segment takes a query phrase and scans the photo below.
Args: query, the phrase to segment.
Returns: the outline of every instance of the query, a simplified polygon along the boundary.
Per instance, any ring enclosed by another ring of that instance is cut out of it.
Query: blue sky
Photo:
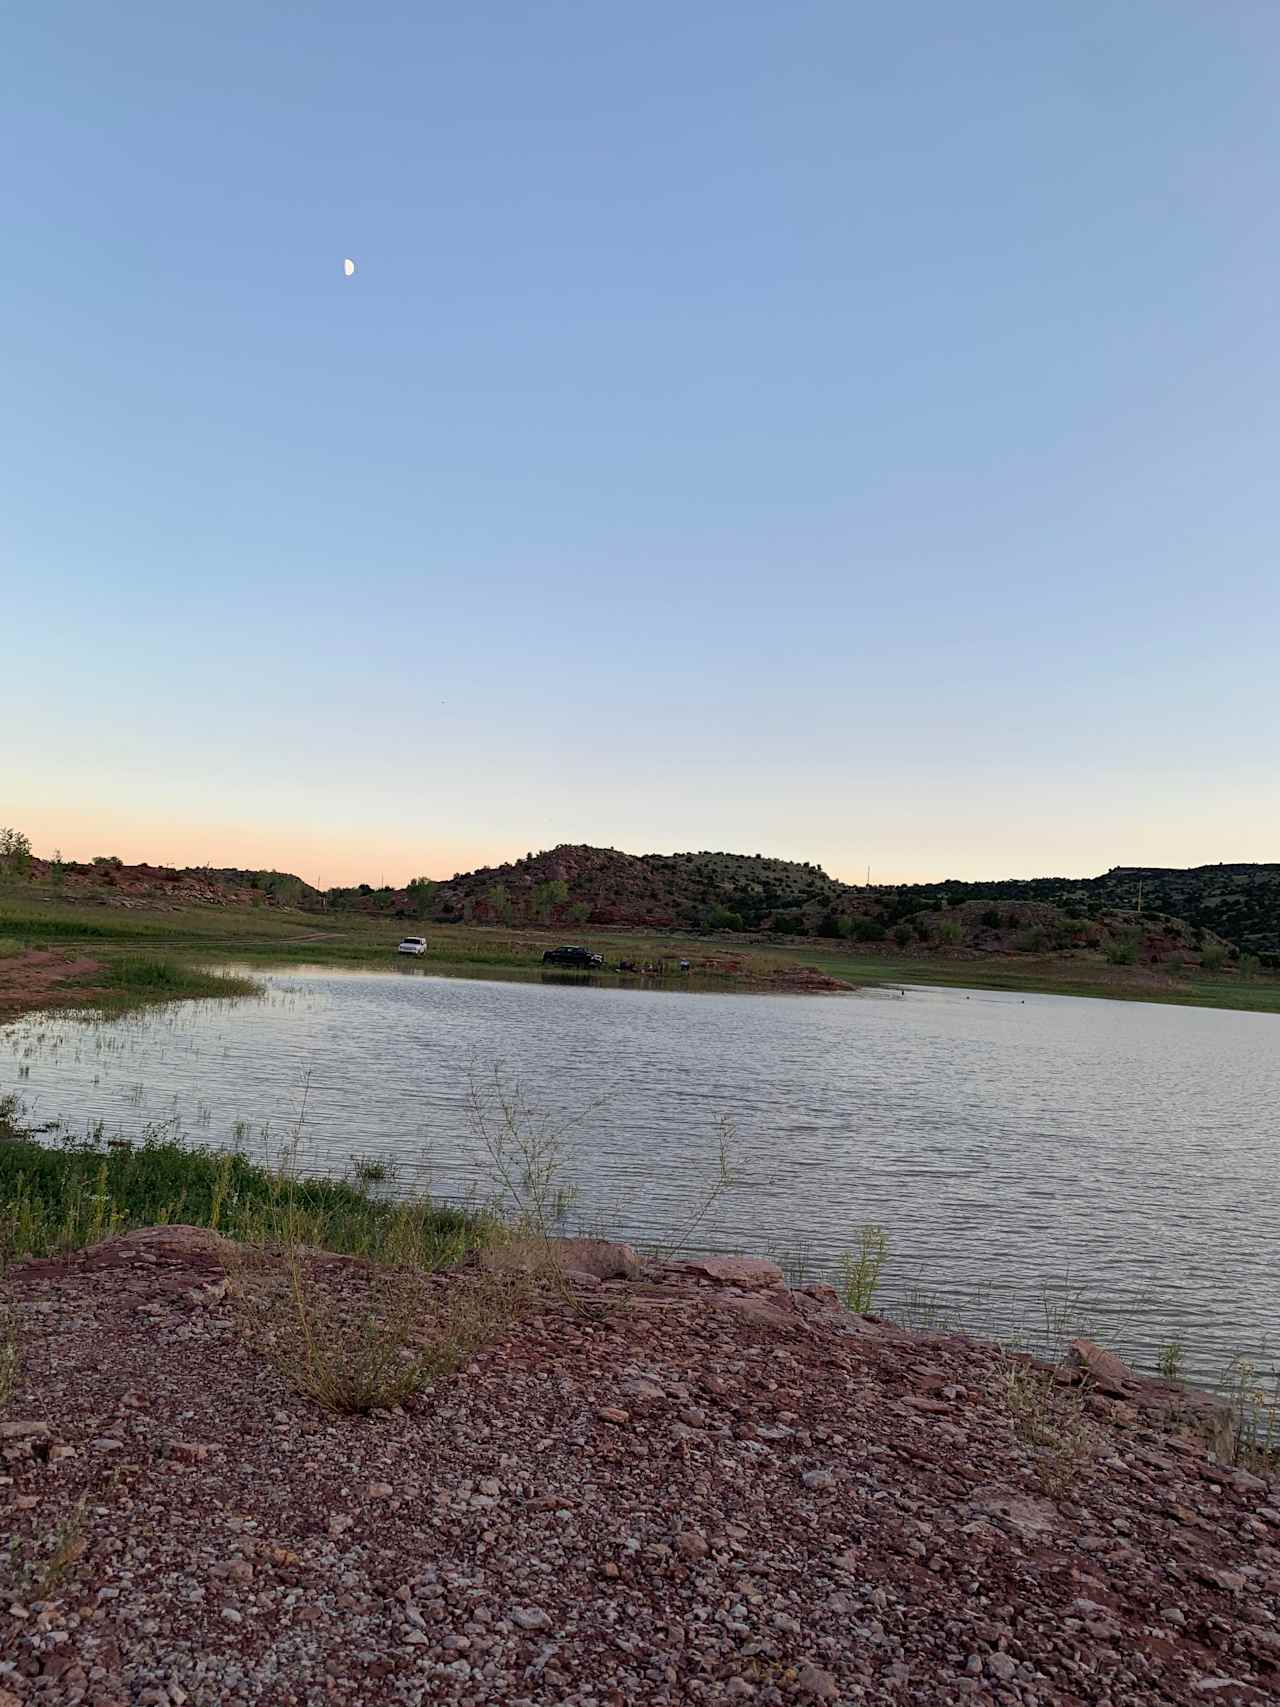
[[[997,876],[1280,856],[1275,692],[1280,118],[1273,95],[1280,17],[1271,4],[1101,3],[583,5],[106,7],[52,2],[6,21],[1,206],[8,253],[0,287],[10,408],[0,418],[0,533],[5,621],[0,812],[47,850],[287,866],[324,881],[452,870],[570,839],[644,850],[719,847],[818,860],[842,877]]]

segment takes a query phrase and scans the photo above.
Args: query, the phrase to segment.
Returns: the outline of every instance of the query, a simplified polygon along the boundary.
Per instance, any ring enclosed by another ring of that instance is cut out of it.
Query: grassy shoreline
[[[25,1125],[16,1098],[0,1098],[0,1279],[11,1264],[62,1257],[120,1235],[177,1225],[195,1226],[224,1236],[243,1251],[276,1252],[294,1264],[332,1255],[357,1258],[371,1275],[402,1276],[412,1292],[419,1278],[453,1268],[473,1252],[488,1248],[482,1269],[511,1262],[552,1275],[557,1231],[532,1205],[463,1207],[435,1201],[426,1193],[376,1197],[370,1189],[385,1176],[375,1159],[354,1157],[345,1178],[300,1173],[286,1161],[278,1168],[251,1161],[238,1151],[188,1145],[169,1137],[147,1136],[138,1141],[49,1140],[46,1129]],[[889,1253],[888,1236],[876,1225],[851,1230],[852,1246],[830,1272],[808,1273],[774,1252],[791,1286],[831,1281],[847,1310],[875,1314],[915,1332],[959,1334],[1001,1346],[1005,1353],[1057,1358],[1071,1337],[1099,1338],[1088,1298],[1064,1281],[1060,1294],[1042,1289],[1040,1330],[1001,1331],[990,1298],[983,1319],[966,1319],[937,1297],[890,1296],[880,1273]],[[1271,1464],[1280,1441],[1280,1374],[1237,1355],[1207,1387],[1229,1402],[1239,1437]],[[1179,1383],[1186,1347],[1177,1336],[1163,1345],[1157,1365],[1146,1371]],[[1133,1351],[1111,1335],[1106,1340],[1141,1372]],[[711,1248],[681,1245],[662,1250],[711,1255]]]
[[[419,1195],[386,1200],[369,1195],[370,1179],[355,1166],[346,1179],[294,1174],[255,1163],[236,1151],[192,1146],[167,1138],[128,1143],[49,1143],[40,1129],[21,1126],[15,1101],[0,1098],[0,1263],[65,1254],[130,1230],[176,1224],[196,1225],[248,1243],[273,1241],[286,1224],[291,1238],[313,1248],[388,1263],[432,1269],[454,1263],[485,1238],[487,1219]]]
[[[36,996],[26,1004],[3,998],[7,969],[28,948],[81,961],[83,968],[65,980],[56,1001],[68,1006],[82,990],[84,1006],[109,1010],[149,1001],[251,994],[251,978],[232,990],[208,965],[231,962],[247,968],[312,964],[357,969],[398,965],[394,950],[401,929],[419,930],[427,936],[428,952],[411,967],[445,976],[541,976],[541,952],[564,932],[488,925],[415,925],[351,914],[318,914],[271,908],[190,907],[167,912],[76,906],[26,887],[0,889],[0,938],[10,944],[9,958],[0,958],[0,1019],[47,1004]],[[846,947],[824,939],[777,941],[742,935],[574,926],[571,931],[610,961],[670,962],[669,977],[640,979],[610,971],[602,975],[610,983],[685,986],[691,979],[674,971],[676,961],[691,960],[695,987],[786,991],[812,989],[821,977],[849,987],[922,985],[1200,1006],[1280,1014],[1280,977],[1193,968],[1116,967],[1086,953],[1018,958]],[[145,962],[168,968],[146,973]]]

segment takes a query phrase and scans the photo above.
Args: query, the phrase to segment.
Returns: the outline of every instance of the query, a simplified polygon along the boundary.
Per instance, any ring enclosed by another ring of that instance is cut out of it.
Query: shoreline
[[[549,937],[532,940],[506,938],[498,927],[452,927],[413,968],[446,978],[547,977],[547,981],[595,983],[617,988],[678,988],[806,995],[906,986],[1062,996],[1280,1014],[1280,980],[1190,982],[1073,962],[1022,964],[926,956],[896,958],[825,949],[759,952],[760,944],[713,944],[676,937],[661,945],[669,959],[690,958],[691,972],[648,976],[609,969],[577,979],[572,973],[544,974],[539,960]],[[202,940],[176,931],[103,940],[73,937],[27,946],[0,959],[0,1023],[40,1009],[77,1007],[104,1012],[156,1002],[230,994],[210,987],[205,966],[233,963],[247,970],[283,970],[301,964],[358,970],[390,970],[398,963],[388,942],[308,932],[267,941],[216,932]],[[160,987],[113,988],[113,966],[139,958],[165,964],[171,974]],[[622,959],[633,942],[652,943],[653,938],[587,935]],[[0,932],[15,927],[0,920]]]
[[[1135,1382],[1111,1355],[1086,1344],[1051,1366],[958,1335],[912,1333],[845,1310],[820,1288],[789,1290],[772,1264],[749,1259],[651,1263],[600,1239],[558,1246],[556,1273],[518,1283],[512,1309],[418,1389],[356,1415],[337,1409],[281,1340],[281,1270],[338,1339],[390,1298],[368,1265],[313,1252],[244,1254],[213,1233],[172,1225],[115,1237],[82,1252],[10,1269],[3,1289],[18,1330],[19,1366],[6,1421],[9,1630],[0,1689],[41,1678],[41,1700],[70,1707],[93,1670],[97,1701],[274,1702],[286,1676],[299,1696],[344,1707],[398,1707],[418,1699],[655,1707],[916,1701],[1025,1700],[1055,1707],[1082,1700],[1266,1702],[1280,1679],[1280,1487],[1270,1467],[1234,1467],[1220,1407],[1159,1383]],[[411,1282],[429,1344],[486,1292],[487,1265],[473,1263]],[[276,1351],[255,1332],[267,1309]]]

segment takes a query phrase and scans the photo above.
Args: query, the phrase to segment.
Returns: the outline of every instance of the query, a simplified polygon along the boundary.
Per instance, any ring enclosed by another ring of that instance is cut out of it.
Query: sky
[[[1093,873],[1113,865],[1280,859],[1277,516],[1280,9],[1248,0],[979,0],[576,3],[118,5],[48,2],[10,10],[2,41],[0,330],[8,406],[0,415],[0,815],[47,853],[286,868],[322,884],[443,875],[567,841],[652,851],[714,848],[810,860],[851,881]]]

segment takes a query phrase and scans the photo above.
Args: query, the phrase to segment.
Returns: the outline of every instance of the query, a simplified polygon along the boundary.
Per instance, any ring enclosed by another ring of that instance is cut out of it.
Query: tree
[[[417,918],[427,918],[433,909],[436,892],[439,887],[438,883],[424,876],[419,876],[412,879],[406,887],[406,894]]]
[[[486,893],[485,900],[494,917],[501,923],[510,923],[512,918],[512,908],[507,889],[501,884],[495,884]]]
[[[544,923],[548,920],[554,907],[565,902],[568,898],[568,886],[566,881],[561,879],[547,881],[534,886],[531,903],[534,917]]]
[[[0,828],[0,865],[12,875],[25,875],[30,867],[32,855],[31,842],[25,834],[14,827]]]
[[[743,920],[740,912],[718,904],[709,908],[706,917],[706,925],[708,929],[739,931],[743,929]]]

